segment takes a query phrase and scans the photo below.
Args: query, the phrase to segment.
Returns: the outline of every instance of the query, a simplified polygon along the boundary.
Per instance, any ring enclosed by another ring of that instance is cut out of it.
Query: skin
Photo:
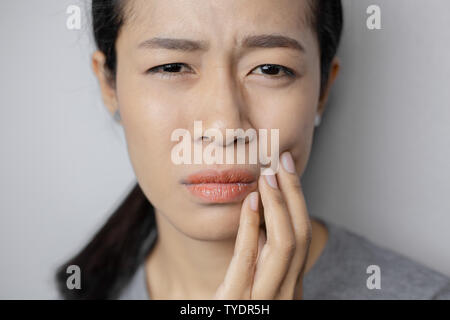
[[[306,168],[313,139],[315,115],[323,113],[330,88],[338,73],[340,61],[334,58],[325,92],[320,96],[320,59],[318,43],[314,33],[305,22],[308,10],[304,1],[292,0],[263,0],[198,1],[154,0],[150,1],[136,0],[126,5],[127,19],[116,42],[117,64],[116,82],[111,85],[104,68],[105,57],[99,50],[93,54],[93,68],[99,82],[105,106],[111,113],[120,110],[129,156],[138,181],[144,193],[155,208],[158,230],[158,241],[146,261],[147,287],[153,299],[302,299],[302,278],[321,254],[327,240],[327,230],[321,223],[309,217],[299,178]],[[289,151],[294,161],[296,173],[289,173],[282,166],[276,175],[278,188],[270,187],[263,176],[258,177],[257,191],[259,202],[257,213],[249,208],[249,196],[243,201],[218,205],[205,204],[190,195],[179,180],[200,169],[247,168],[259,176],[260,164],[203,164],[175,165],[171,160],[171,150],[177,142],[170,140],[171,133],[178,128],[185,128],[193,134],[194,120],[202,120],[203,129],[214,128],[225,134],[225,128],[279,129],[279,154]],[[258,48],[244,48],[239,45],[244,36],[278,33],[296,40],[304,47],[304,52],[287,47]],[[152,37],[183,38],[209,43],[207,50],[184,51],[161,48],[142,48],[138,45]],[[265,64],[281,65],[294,71],[296,77],[288,77],[281,68],[274,76],[260,68]],[[157,73],[147,73],[149,69],[171,63],[183,63],[179,69],[158,69]]]

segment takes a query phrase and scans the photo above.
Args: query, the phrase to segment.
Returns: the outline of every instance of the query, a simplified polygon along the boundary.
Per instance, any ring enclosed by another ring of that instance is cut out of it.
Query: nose
[[[231,71],[227,67],[220,66],[211,68],[211,72],[203,79],[202,93],[199,95],[203,98],[198,106],[198,111],[196,121],[201,120],[203,132],[199,135],[194,135],[195,142],[198,143],[205,141],[209,142],[213,140],[215,144],[226,146],[233,144],[238,140],[245,137],[242,133],[251,127],[248,117],[246,105],[240,88]],[[214,140],[214,136],[218,134],[219,131],[223,137],[222,141],[218,141]]]

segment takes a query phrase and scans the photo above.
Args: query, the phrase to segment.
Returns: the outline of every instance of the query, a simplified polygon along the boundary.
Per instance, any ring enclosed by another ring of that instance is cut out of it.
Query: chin
[[[239,203],[222,205],[204,206],[195,211],[190,213],[188,217],[183,217],[182,222],[178,227],[178,229],[191,238],[198,240],[211,241],[229,240],[235,238],[239,229],[239,225],[242,202]]]

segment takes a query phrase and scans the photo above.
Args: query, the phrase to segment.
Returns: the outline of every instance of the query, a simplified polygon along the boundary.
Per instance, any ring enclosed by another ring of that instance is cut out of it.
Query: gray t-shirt
[[[415,299],[427,299],[450,300],[450,278],[444,275],[391,250],[376,245],[365,238],[332,223],[316,218],[327,227],[329,236],[325,248],[310,270],[303,277],[303,299],[307,300],[316,299]],[[146,275],[143,262],[120,294],[119,300],[142,300],[151,299],[146,286]],[[156,239],[156,230],[153,230],[152,239]]]

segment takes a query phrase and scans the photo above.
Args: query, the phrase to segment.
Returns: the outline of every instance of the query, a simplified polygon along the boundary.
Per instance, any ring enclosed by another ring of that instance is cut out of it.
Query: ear
[[[109,112],[113,115],[116,110],[118,109],[118,105],[115,86],[111,79],[109,71],[106,69],[105,65],[106,57],[102,52],[97,50],[93,53],[92,58],[92,67],[95,74],[98,80],[100,87],[103,101]]]
[[[335,56],[332,61],[330,67],[329,75],[327,83],[319,100],[317,112],[322,116],[327,102],[330,90],[333,84],[336,79],[339,72],[341,63],[339,58]]]

